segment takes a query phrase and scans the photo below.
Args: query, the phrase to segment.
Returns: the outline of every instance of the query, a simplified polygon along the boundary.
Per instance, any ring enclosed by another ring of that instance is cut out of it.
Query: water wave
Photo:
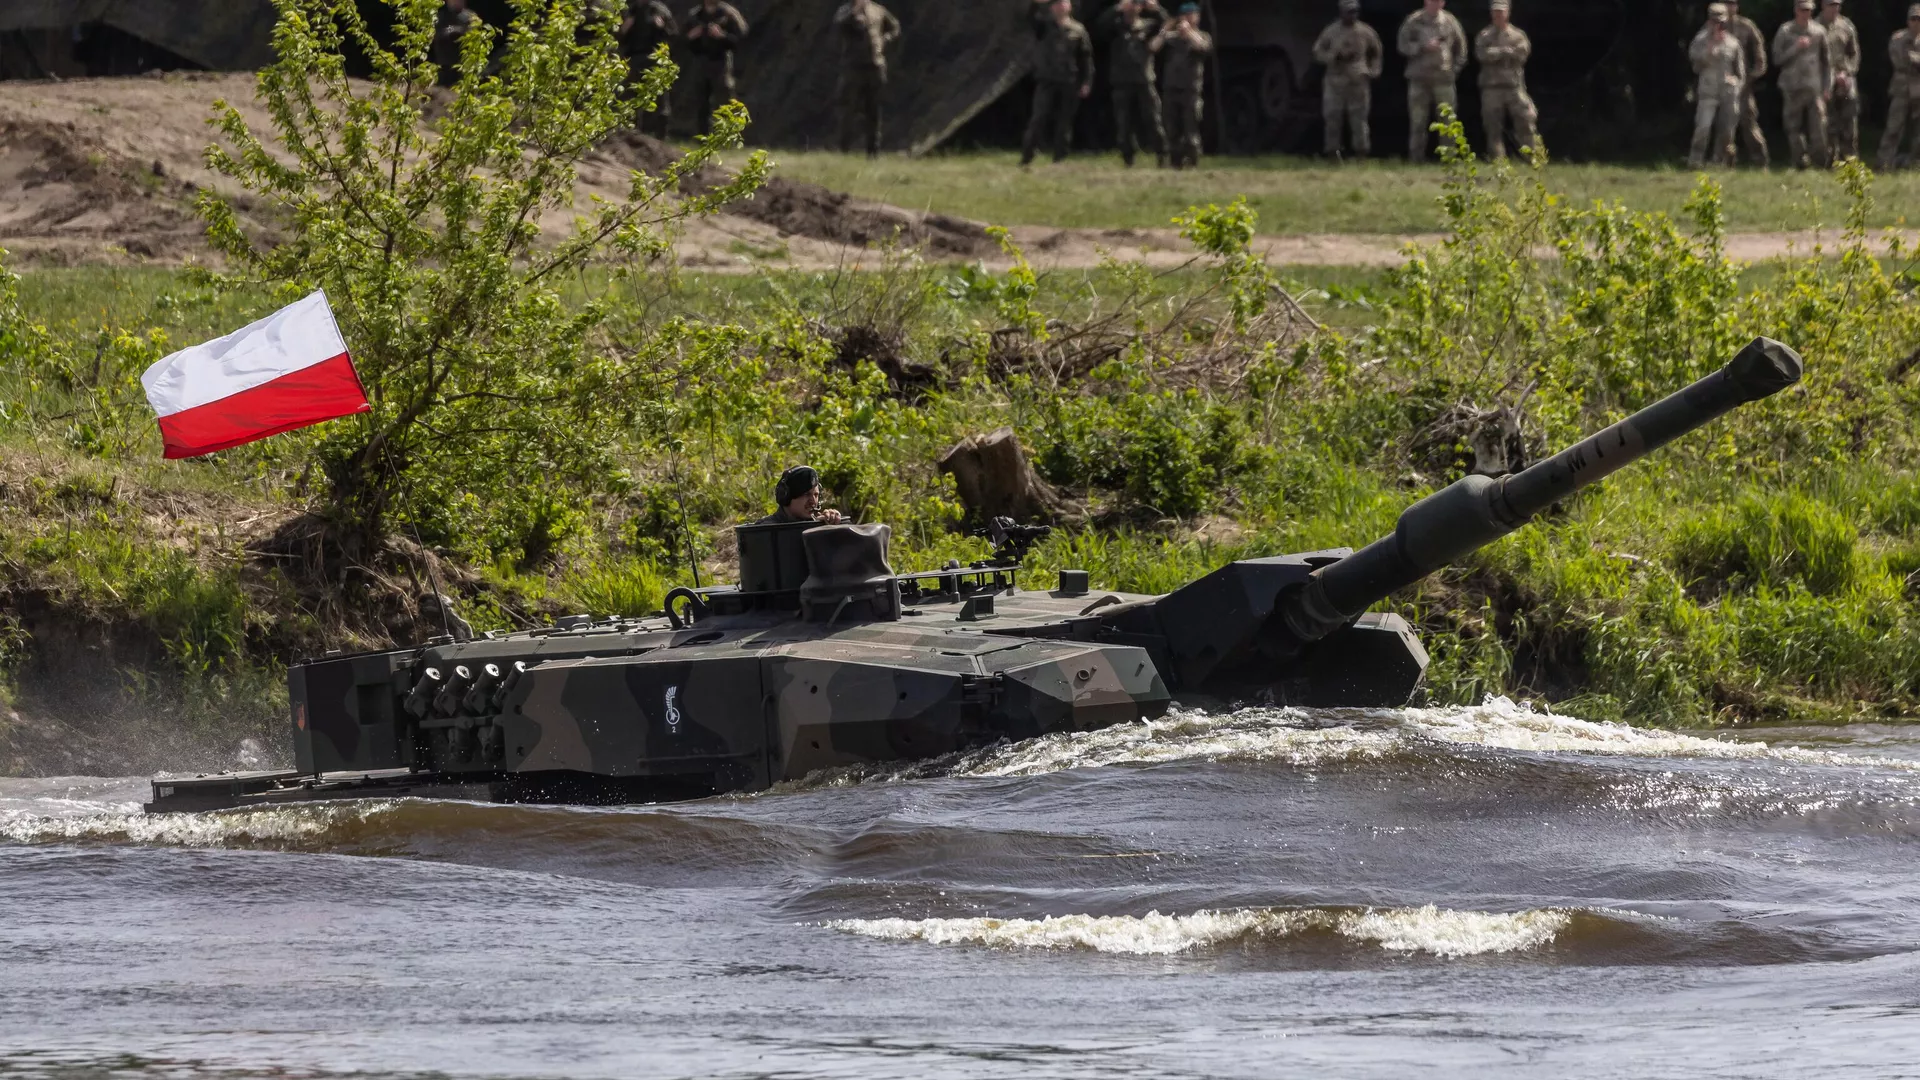
[[[1431,757],[1436,743],[1546,754],[1610,755],[1618,757],[1776,761],[1793,765],[1867,767],[1907,773],[1920,772],[1920,761],[1738,741],[1566,717],[1496,695],[1479,706],[1361,711],[1311,711],[1287,707],[1247,707],[1223,713],[1176,707],[1162,718],[1088,732],[1062,733],[928,761],[850,766],[819,772],[774,790],[795,791],[946,776],[975,777],[1023,777],[1076,769],[1189,762],[1274,762],[1304,768]]]
[[[1332,934],[1348,941],[1375,945],[1384,950],[1450,958],[1524,951],[1550,944],[1573,923],[1574,912],[1557,908],[1507,913],[1450,910],[1428,905],[1416,908],[1376,909],[1275,909],[1201,910],[1188,915],[1098,916],[1081,914],[1030,919],[1014,918],[841,919],[823,924],[830,928],[882,940],[917,941],[941,945],[976,945],[1005,949],[1075,949],[1127,955],[1172,955],[1228,945],[1270,942],[1309,933]]]

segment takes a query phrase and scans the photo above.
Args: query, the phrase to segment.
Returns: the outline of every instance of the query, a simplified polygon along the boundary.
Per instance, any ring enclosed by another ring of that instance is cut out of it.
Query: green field
[[[1337,168],[1297,156],[1210,158],[1197,170],[1126,169],[1115,155],[1081,155],[1057,165],[1038,164],[1023,170],[1011,152],[956,153],[916,159],[898,156],[876,160],[825,152],[777,151],[778,174],[918,210],[933,210],[997,224],[1092,228],[1159,228],[1194,203],[1222,202],[1242,194],[1260,214],[1260,231],[1267,234],[1435,232],[1445,226],[1439,202],[1443,169],[1380,161]],[[1826,175],[1783,170],[1716,172],[1725,190],[1728,229],[1739,231],[1799,230],[1840,224],[1846,203]],[[1597,199],[1679,214],[1698,174],[1681,166],[1555,165],[1548,166],[1546,183],[1578,207]],[[1920,203],[1920,171],[1878,177],[1874,227],[1905,226]]]

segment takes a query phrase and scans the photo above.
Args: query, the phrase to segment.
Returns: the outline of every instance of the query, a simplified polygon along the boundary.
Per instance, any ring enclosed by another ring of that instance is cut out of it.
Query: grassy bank
[[[877,159],[822,152],[780,151],[776,156],[783,174],[880,201],[1008,225],[1101,228],[1161,228],[1192,204],[1218,200],[1226,193],[1243,194],[1259,215],[1263,234],[1337,233],[1384,234],[1436,232],[1448,225],[1438,201],[1446,175],[1440,167],[1380,161],[1336,168],[1296,156],[1212,158],[1197,170],[1126,169],[1115,155],[1081,155],[1061,164],[1019,168],[1017,154],[988,152]],[[1718,172],[1714,177],[1725,188],[1726,228],[1736,231],[1782,231],[1841,226],[1847,206],[1824,175],[1780,170]],[[1549,183],[1575,206],[1617,201],[1642,210],[1681,214],[1697,175],[1681,166],[1554,165]],[[1880,178],[1878,207],[1866,224],[1875,228],[1909,224],[1913,207],[1920,207],[1920,173],[1906,172]]]
[[[168,723],[220,735],[273,728],[278,666],[301,652],[409,640],[423,631],[413,599],[432,574],[479,627],[520,627],[561,611],[647,612],[699,557],[710,580],[728,573],[730,524],[768,510],[771,477],[798,460],[820,467],[835,505],[895,525],[895,566],[919,570],[984,548],[959,530],[961,507],[934,462],[959,437],[1011,425],[1073,508],[1033,560],[1039,580],[1067,565],[1090,569],[1097,587],[1162,592],[1232,558],[1363,543],[1389,530],[1401,508],[1475,466],[1474,443],[1504,416],[1515,424],[1506,449],[1533,460],[1716,368],[1757,333],[1794,343],[1809,360],[1804,386],[1711,427],[1388,603],[1418,623],[1434,656],[1430,699],[1468,702],[1494,692],[1537,698],[1585,716],[1677,725],[1912,715],[1920,705],[1920,363],[1920,308],[1911,253],[1870,240],[1880,190],[1862,171],[1825,183],[1852,228],[1837,257],[1740,270],[1718,248],[1738,198],[1697,188],[1681,222],[1661,212],[1581,209],[1557,190],[1570,171],[1481,173],[1461,161],[1447,175],[1438,211],[1453,239],[1391,272],[1262,267],[1244,254],[1250,215],[1220,208],[1189,220],[1197,265],[1166,275],[1124,265],[1049,274],[922,266],[905,253],[886,271],[857,274],[584,274],[567,295],[608,304],[612,315],[588,348],[635,369],[633,416],[598,473],[556,473],[541,491],[486,495],[422,475],[397,519],[396,549],[348,594],[314,579],[290,540],[315,502],[320,428],[193,462],[162,463],[137,373],[165,350],[226,331],[271,308],[267,295],[157,269],[35,270],[0,293],[0,332],[19,361],[0,373],[0,653],[23,704],[53,709],[47,686],[75,676],[74,649],[103,649],[122,702],[174,688]]]

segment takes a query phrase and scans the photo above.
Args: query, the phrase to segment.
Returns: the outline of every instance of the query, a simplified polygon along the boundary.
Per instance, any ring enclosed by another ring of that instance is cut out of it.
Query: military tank
[[[1157,718],[1180,698],[1320,707],[1399,707],[1411,700],[1429,659],[1412,628],[1399,615],[1367,611],[1382,599],[1516,529],[1564,498],[1739,406],[1797,383],[1802,361],[1789,347],[1762,337],[1721,370],[1523,472],[1496,478],[1469,476],[1406,509],[1392,534],[1358,551],[1338,549],[1236,561],[1164,596],[1092,590],[1086,571],[1062,570],[1053,590],[1021,588],[1020,559],[1047,528],[996,520],[990,558],[922,573],[895,574],[889,564],[887,525],[753,524],[738,527],[739,584],[670,591],[663,612],[650,618],[567,617],[539,630],[437,639],[413,648],[303,660],[289,668],[293,770],[154,780],[149,812],[188,811],[322,799],[413,796],[495,801],[617,803],[756,790],[833,767],[934,757],[994,743]]]

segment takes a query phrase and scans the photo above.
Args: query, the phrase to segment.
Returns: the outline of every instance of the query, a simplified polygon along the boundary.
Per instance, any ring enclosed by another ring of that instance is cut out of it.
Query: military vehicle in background
[[[1051,591],[1020,587],[1020,557],[1048,528],[993,522],[994,554],[970,565],[897,575],[888,562],[886,525],[755,524],[738,527],[739,585],[670,591],[658,618],[569,617],[548,628],[299,662],[289,672],[294,770],[154,781],[150,812],[190,811],[330,798],[415,796],[497,801],[623,802],[761,789],[823,769],[935,757],[1008,740],[1107,727],[1161,716],[1175,698],[1320,706],[1405,706],[1422,680],[1428,657],[1411,627],[1397,614],[1367,612],[1378,601],[1517,529],[1548,507],[1718,416],[1798,382],[1802,361],[1783,344],[1758,338],[1722,370],[1517,475],[1467,477],[1408,508],[1392,534],[1359,551],[1329,550],[1234,562],[1165,596],[1092,591],[1085,571],[1064,570]]]

